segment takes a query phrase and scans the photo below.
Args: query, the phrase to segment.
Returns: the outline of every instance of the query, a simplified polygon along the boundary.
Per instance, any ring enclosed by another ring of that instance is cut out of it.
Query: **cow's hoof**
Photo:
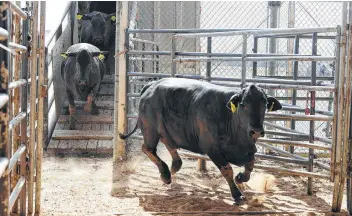
[[[69,124],[69,130],[75,130],[75,124]]]
[[[244,205],[246,200],[246,197],[242,195],[241,196],[234,198],[234,205],[241,206],[239,205]]]
[[[160,177],[164,184],[171,184],[171,177],[168,177],[164,175],[160,175]]]
[[[84,111],[90,113],[92,109],[91,104],[87,103],[84,107]]]
[[[180,159],[178,160],[173,160],[172,163],[171,170],[171,174],[174,174],[180,170],[182,165],[182,160]]]
[[[90,114],[95,115],[99,115],[99,110],[95,107],[93,107],[90,113]]]
[[[235,178],[236,184],[240,184],[244,182],[248,182],[249,181],[249,177],[245,176],[244,174],[240,172],[240,174],[239,172]]]

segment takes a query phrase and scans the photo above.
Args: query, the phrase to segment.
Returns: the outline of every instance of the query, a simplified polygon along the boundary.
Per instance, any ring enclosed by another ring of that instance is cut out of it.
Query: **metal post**
[[[206,160],[200,159],[198,159],[198,170],[201,171],[206,171]],[[207,62],[206,71],[206,80],[209,81],[210,81],[211,73],[211,61],[209,61]],[[213,38],[209,37],[207,39],[207,51],[208,57],[211,52],[212,54],[212,39]]]
[[[35,169],[34,171],[35,160],[36,128],[35,129],[36,113],[37,115],[36,108],[36,98],[37,88],[36,84],[37,60],[38,36],[37,38],[38,30],[38,6],[39,2],[33,2],[33,9],[32,13],[33,15],[31,25],[32,38],[31,51],[31,68],[30,72],[31,76],[31,81],[32,79],[30,90],[30,134],[29,153],[30,167],[29,171],[28,192],[28,214],[33,214],[34,190],[34,181]]]
[[[172,61],[175,59],[176,45],[176,40],[173,36],[172,34],[171,41],[171,76],[174,77],[176,73],[176,62]]]
[[[298,78],[298,67],[299,61],[295,61],[293,65],[293,80],[297,80]],[[299,38],[298,34],[295,38],[294,45],[294,54],[299,54]],[[297,90],[292,90],[292,105],[296,105],[297,99]],[[295,130],[296,122],[295,120],[291,120],[291,129]],[[294,146],[290,146],[289,149],[290,153],[294,153]],[[292,112],[292,114],[295,114],[295,112]]]
[[[254,35],[253,50],[252,49],[253,53],[257,53],[258,51],[258,37],[255,37]],[[257,75],[257,62],[255,61],[253,61],[253,69],[252,78],[256,77]]]
[[[126,111],[127,95],[127,74],[126,67],[127,67],[125,55],[118,53],[128,49],[128,43],[126,43],[126,35],[124,33],[128,27],[128,2],[126,1],[121,2],[120,26],[119,35],[117,28],[115,33],[116,37],[115,50],[115,81],[114,116],[114,126],[115,130],[114,143],[114,151],[113,158],[114,162],[120,160],[124,160],[126,157],[126,144],[125,140],[120,139],[118,135],[120,133],[125,133],[127,125]],[[116,5],[118,12],[118,2]]]
[[[13,102],[13,116],[17,116],[19,113],[19,108],[20,88],[16,88],[14,89]],[[16,54],[15,59],[13,66],[14,68],[13,73],[13,77],[14,81],[20,80],[19,79],[20,74],[20,69],[21,55],[17,55]],[[20,30],[21,32],[20,25],[20,17],[18,16],[14,16],[15,38],[15,43],[19,44],[21,43]],[[14,151],[16,151],[20,145],[19,128],[20,130],[19,125],[16,125],[13,131],[14,131],[13,136],[13,147]],[[17,172],[13,172],[12,189],[15,188],[16,185],[19,179],[19,173]],[[16,200],[15,204],[14,204],[12,209],[12,213],[17,214],[18,214],[18,201]]]
[[[28,94],[27,96],[28,90],[28,83],[21,88],[21,112],[28,114],[27,112],[27,108],[28,104],[27,102]],[[25,145],[27,150],[28,148],[27,135],[27,117],[22,119],[21,124],[21,143]],[[20,194],[20,214],[25,216],[26,212],[26,185],[25,183]],[[25,53],[22,57],[22,61],[21,78],[27,80],[28,80],[28,53]],[[28,45],[28,33],[29,21],[28,19],[23,21],[22,26],[22,44],[27,47]],[[26,154],[22,154],[20,160],[20,173],[21,177],[26,177],[27,175],[26,162]]]
[[[9,141],[8,132],[9,119],[8,112],[10,106],[7,104],[0,108],[0,157],[8,159],[10,158],[10,152],[8,146],[8,139]],[[1,190],[0,197],[0,216],[8,216],[8,209],[10,193],[10,180],[9,176],[6,171],[0,178],[0,186]],[[9,73],[8,69],[9,67],[8,60],[8,55],[4,54],[7,52],[3,49],[0,49],[0,78],[0,91],[1,93],[9,95],[8,87]],[[5,29],[8,29],[6,22],[0,22],[0,26]],[[1,41],[1,45],[7,46],[9,42],[8,38],[7,41]],[[7,12],[9,13],[9,9]]]
[[[44,75],[45,71],[45,25],[46,5],[46,1],[40,1],[40,30],[39,53],[39,63],[38,86],[38,118],[37,122],[38,128],[37,140],[36,157],[36,181],[35,204],[35,214],[39,215],[41,206],[41,179],[42,167],[43,143],[45,139],[44,134],[44,101],[46,97],[47,87],[45,84],[45,79]]]
[[[316,61],[312,61],[311,66],[311,85],[314,86],[316,85]],[[313,172],[314,157],[314,150],[313,148],[309,148],[309,161],[308,170],[309,172]],[[310,115],[315,115],[315,101],[316,93],[315,91],[311,91],[310,111]],[[315,122],[316,121],[312,120],[310,122],[310,126],[309,141],[310,143],[314,143]],[[312,42],[312,55],[317,55],[317,33],[313,33]],[[308,176],[307,193],[308,195],[312,195],[312,186],[313,188],[312,182],[312,178]]]
[[[243,86],[246,82],[246,65],[247,49],[247,35],[243,34],[245,35],[242,35],[242,63],[241,80],[241,86]]]
[[[343,23],[342,28],[343,29],[342,34],[342,40],[340,45],[341,47],[340,70],[339,80],[338,95],[338,110],[333,110],[339,113],[336,128],[337,129],[335,151],[335,158],[333,174],[335,175],[334,182],[332,209],[333,212],[339,212],[342,206],[338,204],[338,199],[340,192],[341,182],[343,170],[342,169],[342,155],[343,147],[342,149],[343,139],[342,141],[344,129],[343,127],[344,111],[344,82],[345,78],[346,56],[346,43],[347,21],[347,2],[343,2],[342,5],[342,19]]]

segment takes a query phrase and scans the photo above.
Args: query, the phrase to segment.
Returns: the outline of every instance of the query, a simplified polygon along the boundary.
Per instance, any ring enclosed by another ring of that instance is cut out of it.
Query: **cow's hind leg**
[[[238,188],[234,181],[233,176],[233,171],[231,166],[226,160],[220,152],[215,150],[211,150],[208,154],[210,158],[219,169],[226,180],[230,188],[232,196],[234,200],[236,205],[241,205],[245,199],[245,197],[242,193]]]
[[[182,165],[182,161],[178,153],[176,148],[172,148],[167,145],[165,145],[169,152],[172,158],[172,160],[171,173],[174,174],[180,170]]]
[[[93,115],[98,115],[99,113],[99,111],[95,103],[95,98],[98,93],[100,86],[100,85],[96,84],[90,93],[87,98],[87,102],[85,106],[84,105],[84,110],[87,112],[91,113]]]
[[[161,180],[166,184],[170,184],[171,182],[171,174],[168,167],[166,163],[160,159],[160,158],[156,153],[157,150],[156,147],[149,147],[144,143],[142,147],[142,151],[148,156],[150,160],[154,162],[158,168],[159,170]]]
[[[69,115],[70,113],[69,122],[69,130],[73,130],[75,129],[76,117],[76,109],[74,101],[74,97],[72,93],[67,89],[66,91],[68,99],[69,105]]]

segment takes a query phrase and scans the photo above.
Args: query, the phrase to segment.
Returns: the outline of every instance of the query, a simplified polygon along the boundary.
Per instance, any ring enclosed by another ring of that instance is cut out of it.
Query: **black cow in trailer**
[[[181,159],[177,152],[178,147],[194,152],[207,155],[220,170],[230,187],[232,196],[236,204],[240,204],[245,198],[236,185],[248,181],[254,165],[254,155],[257,151],[255,144],[257,139],[264,136],[263,122],[266,110],[271,111],[281,110],[282,106],[279,101],[273,97],[266,95],[262,89],[253,84],[243,89],[236,89],[217,85],[206,82],[181,78],[165,78],[148,84],[142,89],[139,107],[139,113],[137,125],[130,134],[119,134],[121,139],[125,139],[132,135],[140,127],[144,140],[142,150],[158,167],[163,183],[171,184],[171,175],[180,170],[182,163]],[[159,140],[165,144],[172,157],[171,174],[166,163],[159,158],[156,152]],[[245,166],[245,171],[237,175],[234,182],[232,168],[229,163],[239,166]]]

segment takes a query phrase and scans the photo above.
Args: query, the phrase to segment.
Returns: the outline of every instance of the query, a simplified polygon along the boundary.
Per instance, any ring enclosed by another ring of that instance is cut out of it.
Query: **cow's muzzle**
[[[251,137],[256,140],[260,137],[264,137],[265,133],[265,132],[263,128],[261,129],[250,129],[249,132],[249,137]]]
[[[86,86],[87,84],[87,80],[79,80],[78,83],[79,86]]]

